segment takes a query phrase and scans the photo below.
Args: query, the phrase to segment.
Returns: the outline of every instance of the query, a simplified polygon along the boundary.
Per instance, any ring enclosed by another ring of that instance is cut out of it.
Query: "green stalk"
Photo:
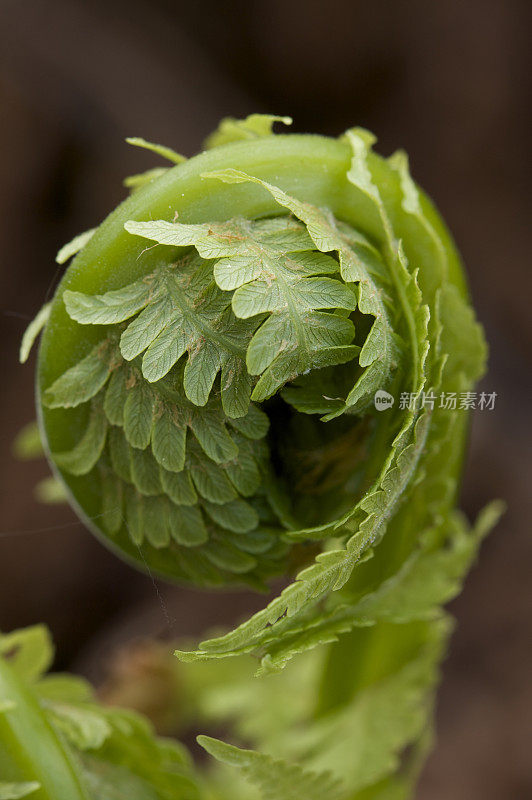
[[[0,657],[0,705],[9,704],[8,709],[0,713],[0,779],[7,782],[37,782],[41,788],[31,793],[32,800],[89,800],[89,796],[81,781],[79,772],[68,749],[50,724],[30,688],[26,687],[9,666],[6,659]]]

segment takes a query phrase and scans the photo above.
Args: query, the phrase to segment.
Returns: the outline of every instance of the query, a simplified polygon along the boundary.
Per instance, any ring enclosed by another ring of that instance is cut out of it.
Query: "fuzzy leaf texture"
[[[468,298],[462,266],[444,222],[411,177],[404,152],[385,159],[373,153],[374,137],[364,129],[352,128],[340,139],[273,132],[273,125],[290,119],[253,114],[245,120],[226,119],[207,141],[207,150],[185,162],[174,150],[139,139],[127,140],[174,163],[125,180],[133,195],[95,231],[62,250],[64,259],[77,252],[50,305],[29,328],[22,349],[23,360],[43,325],[38,370],[41,433],[54,467],[90,527],[140,569],[197,586],[247,585],[265,591],[275,576],[285,576],[285,589],[232,631],[206,639],[194,650],[178,650],[178,658],[203,670],[222,670],[224,659],[253,654],[264,682],[277,677],[286,686],[311,664],[319,664],[312,703],[285,733],[248,725],[245,711],[230,714],[238,742],[257,751],[202,740],[214,757],[236,768],[233,796],[243,775],[261,797],[289,797],[297,781],[307,792],[362,800],[409,796],[428,745],[432,698],[449,625],[441,606],[458,593],[482,539],[501,513],[500,504],[489,505],[472,528],[455,507],[468,421],[466,398],[485,369],[486,345]],[[104,728],[60,711],[55,720],[81,745],[104,737]],[[256,689],[259,704],[272,702],[267,689]]]

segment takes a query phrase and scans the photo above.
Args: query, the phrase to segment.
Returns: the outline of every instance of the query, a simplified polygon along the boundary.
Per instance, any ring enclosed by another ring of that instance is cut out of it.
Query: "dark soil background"
[[[413,174],[435,200],[456,237],[468,269],[474,301],[491,343],[491,365],[482,387],[498,393],[495,410],[479,412],[475,417],[462,503],[470,517],[493,496],[506,498],[510,510],[486,544],[464,592],[451,608],[458,621],[439,699],[439,746],[430,760],[419,789],[419,800],[521,800],[532,797],[532,708],[530,619],[532,592],[528,503],[531,491],[530,362],[530,242],[526,236],[531,210],[530,105],[530,4],[524,0],[462,0],[397,2],[348,0],[232,0],[183,3],[166,0],[0,0],[0,215],[1,289],[0,626],[3,630],[44,620],[51,625],[58,647],[58,665],[88,672],[98,678],[98,663],[109,658],[115,644],[137,635],[193,633],[212,623],[232,619],[255,599],[188,592],[157,584],[118,561],[84,530],[67,507],[38,505],[31,488],[46,471],[45,465],[16,463],[10,451],[16,430],[33,417],[33,363],[20,368],[16,356],[22,331],[58,281],[54,258],[59,245],[99,221],[123,198],[122,178],[158,162],[123,142],[125,135],[140,135],[192,155],[221,117],[261,111],[294,116],[294,130],[337,134],[354,123],[376,131],[383,155],[403,146],[410,154]]]

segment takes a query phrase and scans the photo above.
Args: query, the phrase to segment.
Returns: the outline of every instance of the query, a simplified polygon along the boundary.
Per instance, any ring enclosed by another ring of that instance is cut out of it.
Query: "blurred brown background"
[[[420,800],[523,800],[532,796],[532,709],[530,616],[532,593],[527,505],[531,487],[530,366],[530,243],[525,240],[531,209],[530,114],[530,3],[525,0],[398,1],[227,0],[184,3],[165,0],[0,0],[0,204],[2,357],[0,487],[0,629],[47,620],[58,643],[58,666],[84,670],[98,679],[98,666],[117,642],[142,633],[194,633],[210,623],[233,618],[248,599],[188,593],[153,582],[119,562],[87,533],[65,506],[43,507],[32,498],[32,486],[47,470],[42,464],[17,464],[9,451],[16,431],[33,417],[32,366],[17,365],[20,334],[58,281],[53,257],[61,244],[99,221],[126,194],[120,183],[126,175],[157,164],[152,156],[124,145],[125,135],[140,135],[192,155],[221,117],[261,111],[294,116],[296,130],[337,134],[354,123],[376,131],[383,155],[401,146],[409,150],[414,177],[432,194],[454,233],[467,264],[474,300],[491,342],[491,366],[482,388],[499,393],[495,410],[476,413],[462,505],[471,516],[492,496],[507,499],[510,511],[487,543],[460,599],[452,605],[459,622],[439,699],[439,746],[428,765],[419,792]]]

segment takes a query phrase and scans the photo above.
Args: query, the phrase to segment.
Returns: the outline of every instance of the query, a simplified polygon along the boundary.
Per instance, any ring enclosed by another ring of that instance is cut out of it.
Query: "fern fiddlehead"
[[[245,583],[261,589],[273,575],[292,573],[295,579],[266,608],[228,634],[203,642],[196,651],[177,653],[183,661],[205,661],[251,653],[260,659],[259,673],[280,671],[294,656],[327,645],[317,712],[327,720],[344,705],[347,720],[351,701],[412,665],[405,686],[398,677],[397,694],[417,700],[403,712],[417,722],[397,721],[378,766],[361,776],[339,770],[352,796],[388,780],[406,746],[422,739],[427,703],[447,629],[439,606],[456,593],[480,539],[499,511],[490,507],[472,532],[454,508],[467,427],[467,411],[457,405],[484,371],[486,347],[468,300],[459,256],[437,212],[411,178],[404,153],[383,160],[372,151],[373,137],[362,129],[349,130],[342,139],[270,133],[274,118],[254,116],[242,122],[225,121],[208,142],[209,150],[186,162],[169,153],[178,166],[129,180],[135,193],[95,231],[82,236],[62,257],[81,247],[51,302],[28,336],[44,323],[38,366],[38,404],[42,429],[52,462],[78,510],[94,531],[122,555],[167,577],[203,586]],[[336,758],[323,731],[290,752],[319,770]],[[345,678],[346,665],[370,663],[378,661],[366,674]],[[215,756],[237,764],[239,756],[206,743]],[[168,150],[136,141],[168,156]],[[276,746],[257,738],[271,752]]]

